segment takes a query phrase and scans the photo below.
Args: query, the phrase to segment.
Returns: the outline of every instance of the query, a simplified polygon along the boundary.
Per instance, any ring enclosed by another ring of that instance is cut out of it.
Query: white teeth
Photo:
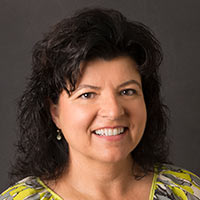
[[[124,132],[124,128],[115,128],[113,129],[110,128],[106,129],[99,129],[95,131],[96,134],[104,136],[102,135],[106,136],[109,136],[118,135]]]
[[[113,132],[114,135],[117,135],[117,129],[114,129]]]
[[[108,135],[111,136],[113,131],[110,129],[108,129]]]

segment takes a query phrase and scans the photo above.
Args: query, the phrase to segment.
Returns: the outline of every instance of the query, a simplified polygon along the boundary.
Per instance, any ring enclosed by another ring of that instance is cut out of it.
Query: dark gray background
[[[40,39],[43,33],[47,32],[49,26],[54,24],[64,17],[69,16],[77,9],[85,7],[94,7],[98,6],[117,9],[130,19],[140,21],[151,27],[161,42],[165,56],[161,71],[162,75],[163,85],[162,90],[165,101],[171,109],[171,122],[169,134],[173,142],[171,148],[171,158],[176,165],[186,168],[200,175],[200,153],[199,149],[200,143],[200,91],[199,79],[200,68],[200,0],[38,0],[0,0],[0,87],[1,91],[0,106],[0,126],[1,130],[0,139],[0,192],[8,186],[8,179],[7,174],[10,162],[14,157],[14,152],[13,143],[15,142],[17,129],[16,120],[16,103],[25,86],[26,78],[30,74],[31,51],[33,44]]]

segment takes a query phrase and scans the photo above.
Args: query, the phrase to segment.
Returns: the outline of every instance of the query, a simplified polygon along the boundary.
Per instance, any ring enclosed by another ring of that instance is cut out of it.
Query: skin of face
[[[137,64],[129,57],[124,56],[122,57],[118,57],[111,60],[98,59],[90,61],[85,64],[83,73],[78,83],[76,90],[69,96],[65,90],[62,91],[59,98],[58,104],[51,104],[50,109],[52,118],[56,125],[62,132],[69,145],[69,155],[70,159],[83,160],[90,162],[107,163],[114,163],[123,161],[130,158],[130,154],[141,140],[145,128],[147,115],[142,88],[141,79],[140,75],[137,70]],[[108,128],[112,129],[118,127],[125,127],[125,131],[123,134],[116,136],[100,136],[95,134],[94,131],[99,129]]]

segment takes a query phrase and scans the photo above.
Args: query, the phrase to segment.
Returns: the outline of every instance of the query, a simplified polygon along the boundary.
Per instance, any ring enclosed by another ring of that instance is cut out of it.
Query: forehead
[[[80,73],[75,81],[75,85],[70,84],[69,80],[66,81],[67,85],[66,86],[68,92],[70,93],[74,91],[82,85],[92,85],[101,87],[106,83],[110,83],[115,85],[115,86],[119,85],[124,82],[126,82],[130,80],[134,80],[138,82],[140,86],[142,86],[140,73],[138,71],[138,66],[136,62],[131,57],[127,56],[121,56],[111,59],[107,60],[99,58],[88,61],[82,61],[80,64]]]

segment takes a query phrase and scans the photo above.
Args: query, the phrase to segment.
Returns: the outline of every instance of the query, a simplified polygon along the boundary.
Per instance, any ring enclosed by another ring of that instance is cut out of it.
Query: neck
[[[92,159],[90,162],[86,161],[87,162],[76,160],[72,160],[70,164],[70,166],[68,172],[69,177],[74,178],[75,178],[76,181],[77,176],[75,175],[78,175],[78,177],[83,177],[83,182],[84,180],[88,183],[91,179],[91,183],[100,183],[102,182],[103,184],[112,182],[116,180],[126,178],[133,175],[133,161],[131,157],[128,157],[127,159],[117,162],[112,163],[93,161]]]
[[[120,197],[125,196],[129,189],[136,181],[133,174],[133,169],[136,169],[136,167],[133,163],[131,156],[130,156],[125,159],[118,162],[112,163],[104,163],[92,160],[89,161],[84,158],[77,159],[70,159],[69,166],[66,171],[58,182],[57,189],[59,185],[64,191],[68,187],[72,188],[73,190],[78,192],[84,195],[92,197],[100,197],[104,199],[117,199]]]

